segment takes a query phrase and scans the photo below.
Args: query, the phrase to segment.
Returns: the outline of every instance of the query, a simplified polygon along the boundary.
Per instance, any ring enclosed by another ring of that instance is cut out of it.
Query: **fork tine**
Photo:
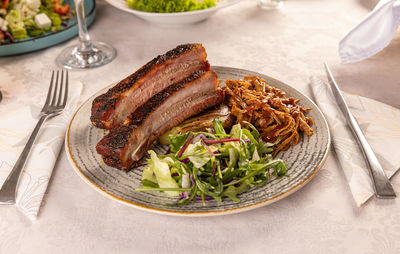
[[[46,100],[44,105],[46,105],[50,103],[51,92],[53,87],[54,69],[52,72],[52,73],[50,85],[48,91]]]
[[[67,106],[66,105],[68,94],[69,79],[68,75],[68,71],[67,69],[66,74],[65,90],[64,93],[64,100],[62,106],[63,107]]]
[[[59,71],[57,70],[56,76],[55,89],[54,89],[52,98],[51,103],[52,106],[55,106],[57,95],[58,86],[59,76]]]
[[[58,95],[57,106],[61,106],[60,104],[61,102],[63,90],[64,78],[64,71],[62,70],[61,72],[60,87]]]

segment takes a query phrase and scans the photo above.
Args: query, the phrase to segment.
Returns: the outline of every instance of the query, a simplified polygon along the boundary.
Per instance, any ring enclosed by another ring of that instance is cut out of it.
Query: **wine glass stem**
[[[79,35],[80,44],[79,49],[82,52],[89,51],[92,49],[92,45],[90,36],[87,30],[84,7],[84,0],[75,0],[76,10],[78,23]]]

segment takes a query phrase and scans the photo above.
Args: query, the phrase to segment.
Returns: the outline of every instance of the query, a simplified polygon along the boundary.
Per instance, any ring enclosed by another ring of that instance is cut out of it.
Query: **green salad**
[[[48,31],[56,31],[61,29],[66,25],[65,21],[71,19],[72,15],[69,4],[64,4],[64,0],[0,0],[0,44],[6,44],[14,42],[16,40],[20,40],[40,35]]]
[[[288,174],[284,160],[271,158],[272,148],[279,140],[275,143],[266,143],[262,141],[256,128],[249,123],[245,122],[249,129],[243,128],[238,124],[233,126],[230,133],[226,133],[220,121],[214,119],[213,123],[214,127],[206,132],[191,132],[179,135],[169,135],[170,153],[164,155],[156,154],[153,150],[149,150],[150,157],[147,166],[143,169],[142,180],[143,187],[135,190],[140,191],[163,191],[166,195],[178,198],[177,205],[185,205],[194,200],[200,200],[205,201],[212,198],[220,202],[226,196],[236,202],[240,201],[237,195],[244,192],[253,187],[263,186],[273,177],[280,178]]]
[[[212,7],[216,5],[216,1],[214,0],[156,0],[127,0],[127,5],[131,8],[136,10],[148,12],[163,13],[167,13],[182,12],[198,10],[205,9]]]

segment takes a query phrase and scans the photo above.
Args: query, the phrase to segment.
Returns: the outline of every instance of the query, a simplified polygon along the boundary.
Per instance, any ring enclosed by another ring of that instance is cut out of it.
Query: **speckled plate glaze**
[[[142,166],[134,169],[127,173],[105,165],[100,156],[96,153],[95,146],[104,135],[105,131],[95,128],[89,120],[92,101],[97,96],[107,91],[111,86],[103,89],[87,100],[77,111],[71,121],[67,132],[65,146],[67,154],[71,164],[80,177],[92,187],[104,195],[114,200],[133,207],[152,212],[172,215],[195,216],[205,216],[229,214],[241,212],[270,204],[283,198],[293,193],[309,182],[323,164],[326,158],[330,144],[330,134],[325,118],[316,105],[307,97],[295,89],[277,80],[262,74],[241,69],[213,66],[212,68],[218,75],[221,80],[229,79],[241,79],[247,75],[256,75],[265,79],[268,83],[285,91],[288,95],[301,99],[299,104],[313,109],[307,114],[312,117],[315,122],[313,127],[315,132],[311,137],[303,135],[299,144],[277,155],[287,162],[289,177],[272,180],[263,187],[252,188],[247,192],[239,195],[241,202],[237,203],[225,198],[221,204],[214,200],[207,201],[205,207],[200,200],[183,207],[174,205],[177,200],[166,196],[160,192],[139,192],[134,189],[141,186]],[[150,148],[160,153],[165,153],[167,149],[156,142]]]

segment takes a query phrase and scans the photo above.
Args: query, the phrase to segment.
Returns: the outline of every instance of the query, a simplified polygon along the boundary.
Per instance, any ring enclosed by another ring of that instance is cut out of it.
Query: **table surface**
[[[373,198],[360,208],[355,207],[349,188],[333,151],[329,153],[326,163],[310,183],[289,197],[265,207],[238,214],[213,217],[192,218],[161,215],[146,212],[126,206],[102,196],[80,179],[69,163],[63,150],[57,163],[37,220],[32,223],[13,207],[0,207],[0,253],[282,253],[400,253],[400,199],[390,200],[379,200]],[[324,75],[322,62],[328,61],[342,89],[348,92],[360,94],[400,108],[400,63],[400,39],[399,32],[388,47],[374,57],[356,64],[341,65],[337,52],[338,42],[347,31],[370,12],[377,0],[288,0],[280,11],[263,11],[257,8],[255,0],[245,0],[234,6],[220,11],[204,22],[190,26],[178,27],[159,27],[141,20],[134,16],[116,9],[101,0],[97,4],[97,17],[89,32],[94,40],[107,42],[116,48],[118,56],[112,63],[97,69],[71,72],[69,77],[84,82],[83,101],[100,89],[127,76],[155,56],[183,43],[200,42],[206,47],[210,64],[250,69],[279,79],[311,96],[308,80],[311,75]],[[51,48],[28,54],[0,59],[0,89],[3,93],[3,104],[24,100],[28,102],[43,98],[46,93],[50,72],[55,66],[55,58],[63,48],[78,42],[77,38]],[[400,178],[398,174],[392,180],[395,190],[400,193]]]

